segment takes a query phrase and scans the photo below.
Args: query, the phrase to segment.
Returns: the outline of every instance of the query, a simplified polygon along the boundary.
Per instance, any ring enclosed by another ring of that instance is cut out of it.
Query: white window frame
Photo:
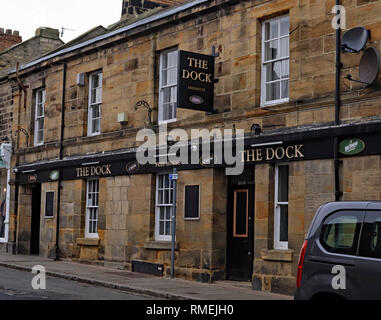
[[[281,98],[276,100],[266,101],[267,92],[266,87],[266,83],[271,83],[280,82],[280,93],[282,93],[282,81],[288,80],[288,87],[290,84],[290,75],[288,77],[277,80],[266,82],[266,65],[271,63],[280,62],[286,60],[290,61],[290,40],[288,43],[288,55],[284,57],[279,58],[266,61],[265,58],[265,52],[266,46],[264,45],[268,42],[278,40],[278,47],[280,52],[281,42],[280,40],[287,37],[288,37],[288,40],[290,36],[289,29],[287,34],[283,36],[280,36],[280,20],[287,18],[289,19],[289,15],[285,15],[266,20],[262,22],[262,53],[261,90],[261,106],[265,107],[289,102],[289,91],[287,98]],[[278,37],[273,39],[265,40],[266,30],[265,25],[274,21],[278,21]],[[290,73],[290,67],[288,72]]]
[[[11,179],[11,164],[10,166],[11,158],[11,152],[12,146],[9,144],[1,144],[0,147],[0,156],[2,159],[5,165],[7,171],[6,192],[5,204],[6,208],[6,214],[4,223],[5,225],[4,237],[0,239],[0,243],[8,243],[9,231],[10,207],[11,193],[10,181]],[[4,187],[1,183],[0,186],[1,188],[5,188]]]
[[[176,122],[177,112],[177,92],[178,80],[176,76],[176,83],[173,83],[164,85],[162,84],[163,80],[163,72],[172,69],[178,69],[178,52],[179,52],[177,48],[173,48],[164,51],[160,53],[160,57],[159,78],[159,95],[158,118],[158,123],[161,124],[167,123]],[[164,96],[163,91],[167,88],[172,88],[170,87],[174,87],[176,92],[176,99],[173,103],[175,104],[174,109],[175,117],[170,119],[163,119],[164,109],[163,102]],[[163,69],[163,60],[165,56],[173,52],[177,52],[177,62],[176,67],[173,66],[169,68],[165,69]],[[178,73],[177,71],[176,74]]]
[[[279,168],[282,166],[288,166],[288,162],[284,164],[279,164],[275,166],[275,185],[274,206],[274,249],[283,250],[287,250],[288,248],[288,241],[280,241],[280,224],[281,206],[287,206],[287,208],[289,204],[288,200],[287,202],[280,202],[278,196],[279,198]]]
[[[96,136],[101,134],[102,102],[102,85],[103,75],[102,71],[97,71],[90,74],[89,75],[89,80],[88,113],[88,130],[87,135],[90,136]],[[99,90],[98,100],[93,103],[92,102],[93,91],[94,89]],[[100,76],[99,77],[99,86],[95,88],[93,88],[93,77],[96,75]],[[94,119],[99,119],[99,132],[94,131],[93,120],[96,120]],[[96,118],[93,116],[93,108],[97,106],[99,106],[99,116],[100,117]]]
[[[11,170],[9,169],[7,169],[7,181],[5,186],[1,184],[0,183],[0,188],[6,188],[5,203],[5,207],[6,213],[5,211],[4,230],[4,237],[0,238],[0,243],[6,243],[8,242],[9,230],[9,222],[10,210],[9,206],[10,202],[10,178]],[[1,175],[1,171],[0,173]]]
[[[161,173],[156,175],[156,189],[155,212],[155,241],[171,241],[172,216],[173,214],[173,181],[169,179],[169,173]],[[160,223],[163,222],[165,227],[166,222],[170,221],[170,227],[169,234],[160,234]],[[164,215],[164,219],[160,219],[160,209],[161,207],[169,208],[170,214],[170,219],[166,219]],[[164,204],[159,204],[159,193],[162,192],[162,200],[164,197],[165,191],[169,191],[169,202]],[[168,188],[164,187],[159,189],[159,181],[160,177],[166,177],[170,183]]]
[[[44,124],[45,112],[46,92],[45,88],[43,88],[35,91],[35,117],[34,122],[35,120],[34,131],[34,145],[36,146],[43,145],[44,143]],[[38,133],[41,132],[42,130],[42,141],[38,140]],[[42,108],[42,115],[38,115],[38,111],[40,105]],[[40,126],[40,121],[42,118],[43,122],[42,129]],[[42,98],[41,102],[39,99],[39,95],[40,91],[42,94],[41,96]]]
[[[99,212],[99,179],[88,179],[86,185],[86,217],[85,234],[85,238],[90,238],[95,239],[99,238],[98,230]],[[96,232],[92,232],[92,230],[90,230],[90,222],[96,223],[95,224],[95,228]],[[90,220],[90,213],[92,209],[96,212],[96,218],[92,217]],[[95,191],[90,191],[90,187],[95,181],[96,183],[96,187]],[[91,205],[90,202],[90,193],[92,196],[96,196],[95,200]]]

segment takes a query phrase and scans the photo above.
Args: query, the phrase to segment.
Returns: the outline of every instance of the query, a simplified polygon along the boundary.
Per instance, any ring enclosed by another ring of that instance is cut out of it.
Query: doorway
[[[30,253],[33,255],[39,255],[40,237],[40,229],[41,201],[41,183],[37,183],[32,185],[32,205],[31,228],[31,240]]]
[[[226,277],[227,280],[245,281],[251,281],[253,270],[254,242],[254,194],[255,190],[254,185],[254,167],[246,167],[242,175],[229,177],[228,188],[227,228],[227,246]]]

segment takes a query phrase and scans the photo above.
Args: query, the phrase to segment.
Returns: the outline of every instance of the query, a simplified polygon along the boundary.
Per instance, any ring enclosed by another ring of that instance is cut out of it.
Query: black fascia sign
[[[202,111],[209,113],[213,113],[214,91],[214,63],[215,57],[213,56],[183,51],[179,51],[178,95],[178,102],[177,107],[180,108]]]

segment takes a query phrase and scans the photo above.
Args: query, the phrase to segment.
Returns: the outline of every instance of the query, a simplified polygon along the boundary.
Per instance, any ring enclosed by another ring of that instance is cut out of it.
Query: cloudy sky
[[[6,29],[18,30],[23,39],[26,40],[33,37],[36,29],[42,26],[55,28],[61,31],[62,27],[76,31],[65,30],[62,40],[66,42],[94,27],[100,25],[107,26],[119,20],[122,8],[122,0],[10,0],[5,6],[4,2],[0,12],[0,27]]]

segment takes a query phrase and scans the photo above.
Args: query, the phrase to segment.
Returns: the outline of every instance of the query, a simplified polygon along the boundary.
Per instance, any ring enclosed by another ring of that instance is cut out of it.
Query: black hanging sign
[[[183,51],[179,51],[179,66],[178,89],[178,102],[177,107],[182,108],[207,112],[209,113],[213,113],[214,86],[214,63],[215,57],[201,54]]]

